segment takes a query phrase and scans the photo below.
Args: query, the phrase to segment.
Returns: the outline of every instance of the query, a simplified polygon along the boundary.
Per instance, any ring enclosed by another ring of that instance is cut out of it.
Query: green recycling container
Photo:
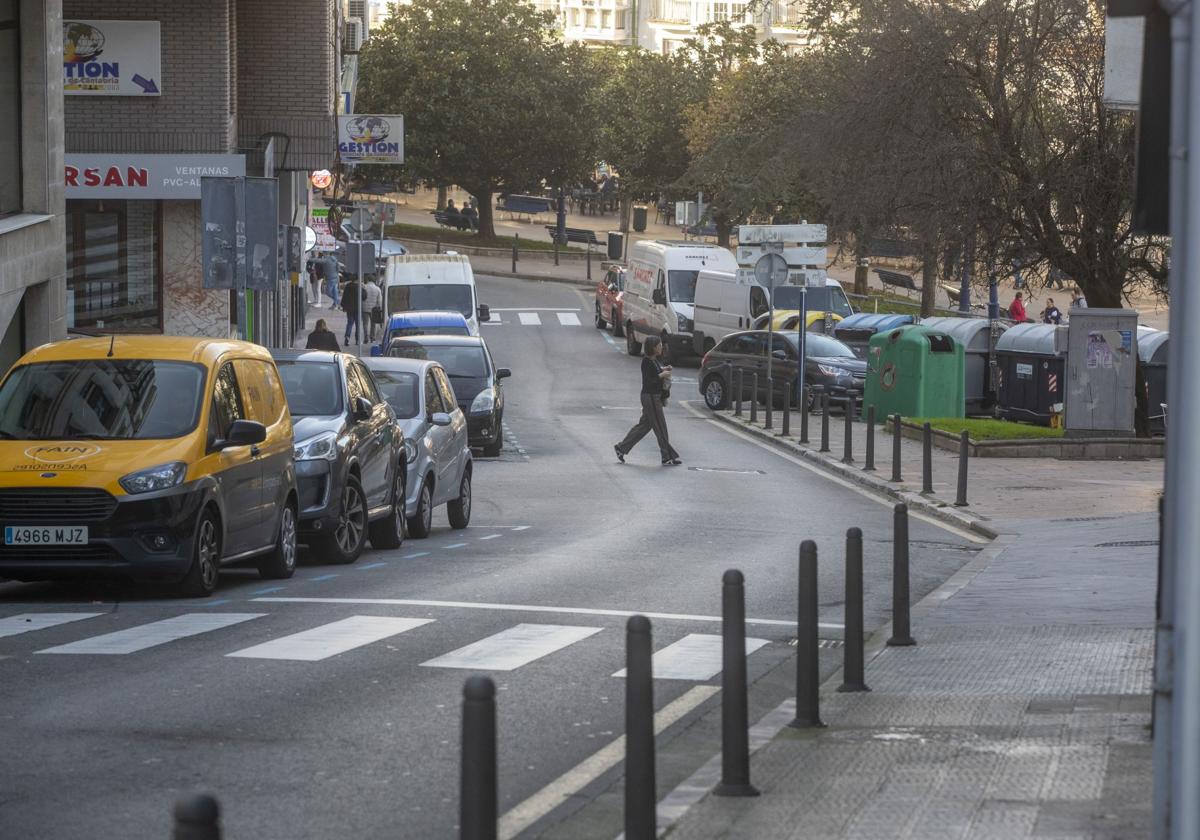
[[[965,365],[964,347],[949,334],[933,328],[910,325],[878,333],[870,339],[867,357],[868,366],[863,407],[874,405],[877,419],[897,413],[905,417],[965,417],[964,371]]]

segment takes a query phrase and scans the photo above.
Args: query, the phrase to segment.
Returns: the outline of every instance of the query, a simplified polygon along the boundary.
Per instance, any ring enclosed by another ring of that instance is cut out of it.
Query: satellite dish
[[[757,260],[754,267],[755,278],[760,285],[772,291],[779,286],[786,285],[788,278],[788,265],[786,259],[780,254],[772,252],[764,255]]]
[[[317,240],[317,234],[313,228],[306,226],[304,229],[304,252],[306,253],[310,251],[315,247]]]

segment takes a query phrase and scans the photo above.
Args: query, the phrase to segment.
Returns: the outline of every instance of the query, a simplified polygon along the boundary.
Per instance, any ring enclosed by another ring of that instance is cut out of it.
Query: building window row
[[[0,114],[6,115],[0,121],[0,216],[18,213],[22,210],[21,177],[22,160],[20,107],[21,91],[21,69],[19,0],[0,0]]]

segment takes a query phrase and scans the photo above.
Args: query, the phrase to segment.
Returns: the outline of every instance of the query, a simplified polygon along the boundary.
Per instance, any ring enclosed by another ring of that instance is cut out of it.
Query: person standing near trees
[[[659,445],[663,466],[681,465],[682,461],[670,443],[663,407],[669,394],[669,386],[672,367],[659,362],[662,346],[661,338],[651,335],[644,342],[644,356],[641,364],[642,386],[640,395],[642,414],[637,424],[632,427],[622,441],[613,447],[619,462],[624,463],[625,457],[648,432],[653,431]]]
[[[1022,291],[1015,292],[1013,301],[1008,309],[1010,318],[1018,323],[1022,323],[1026,321],[1027,317],[1026,311],[1022,299]]]

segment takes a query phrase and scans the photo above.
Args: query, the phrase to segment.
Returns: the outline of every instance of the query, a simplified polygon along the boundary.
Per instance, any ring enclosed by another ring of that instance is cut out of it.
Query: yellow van
[[[824,333],[827,325],[831,326],[843,320],[843,316],[837,314],[829,313],[827,321],[827,313],[823,311],[806,311],[806,331]],[[775,310],[773,329],[777,331],[793,331],[797,329],[799,318],[799,310]],[[764,315],[755,321],[755,329],[766,329],[768,317]]]
[[[255,556],[262,577],[287,578],[294,573],[296,554],[296,499],[291,418],[275,364],[266,349],[248,342],[198,338],[116,336],[69,340],[41,346],[22,356],[0,385],[0,577],[26,581],[101,575],[178,582],[187,596],[207,596],[215,590],[221,564]]]

